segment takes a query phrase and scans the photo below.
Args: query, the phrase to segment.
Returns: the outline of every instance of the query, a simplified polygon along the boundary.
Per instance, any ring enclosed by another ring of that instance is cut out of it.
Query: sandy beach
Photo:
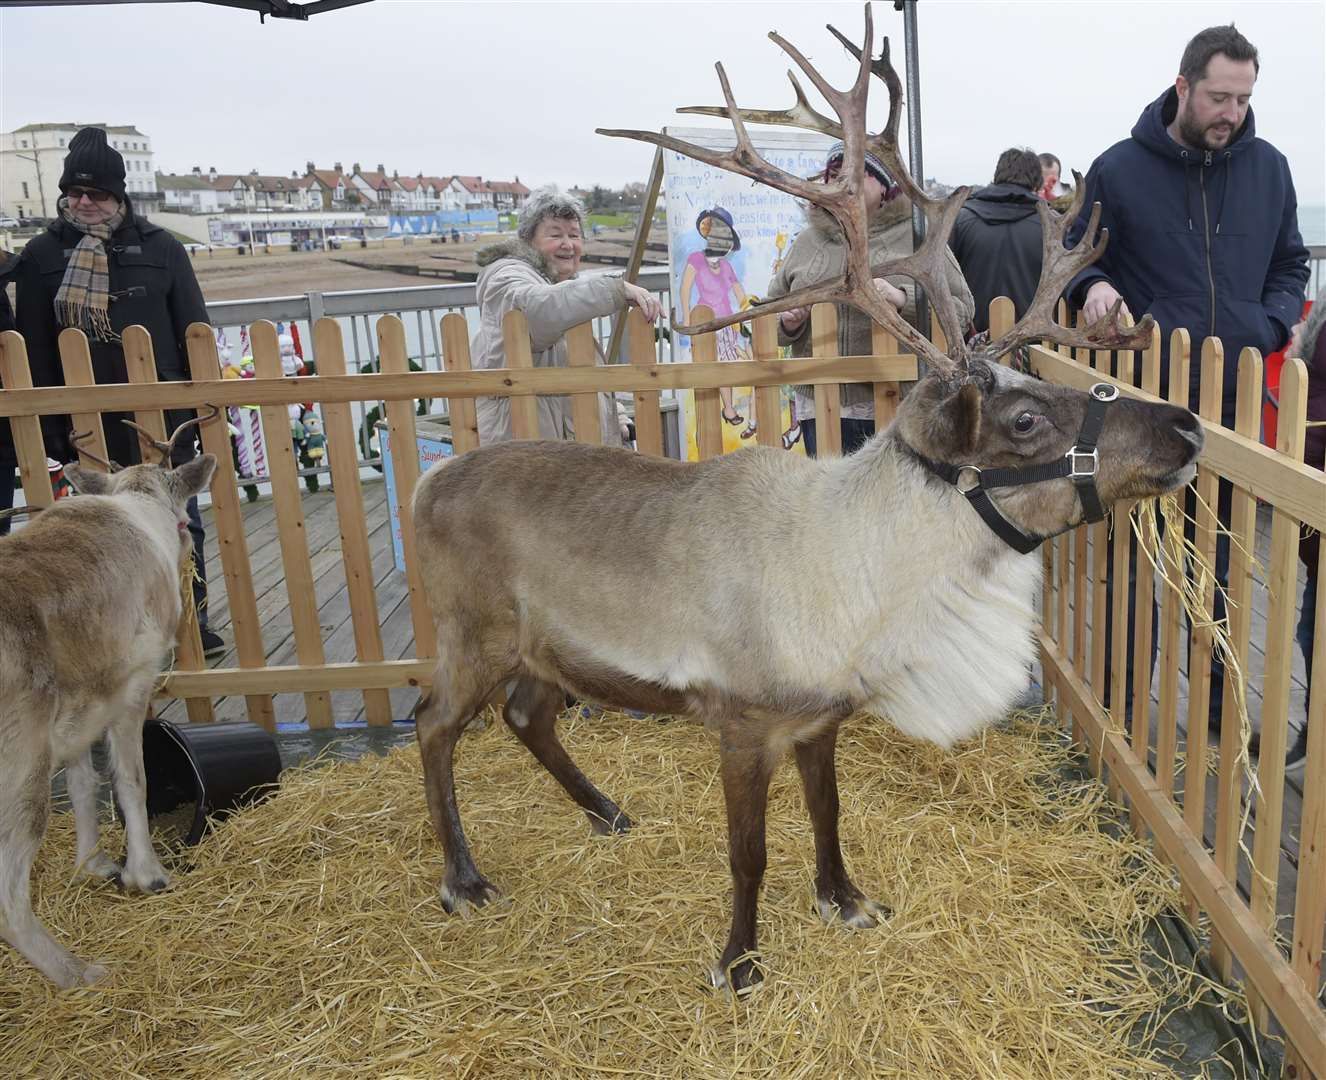
[[[193,264],[206,300],[211,301],[287,296],[315,290],[325,292],[347,290],[419,286],[467,281],[467,277],[451,277],[449,271],[477,274],[476,252],[499,238],[484,235],[473,242],[439,244],[421,236],[408,246],[386,249],[349,247],[331,251],[209,256],[204,250],[193,255]],[[593,261],[593,255],[628,257],[634,233],[631,228],[603,229],[599,237],[586,239],[586,269],[604,264]],[[667,258],[662,251],[647,251],[645,263],[663,263]],[[666,230],[656,226],[651,235],[651,243],[666,244]]]

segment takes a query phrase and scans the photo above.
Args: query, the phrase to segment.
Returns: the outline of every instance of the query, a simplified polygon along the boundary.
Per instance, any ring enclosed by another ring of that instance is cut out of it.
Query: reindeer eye
[[[1028,412],[1024,412],[1017,417],[1014,422],[1014,428],[1017,433],[1022,434],[1026,434],[1033,430],[1034,428],[1041,419],[1038,415]]]

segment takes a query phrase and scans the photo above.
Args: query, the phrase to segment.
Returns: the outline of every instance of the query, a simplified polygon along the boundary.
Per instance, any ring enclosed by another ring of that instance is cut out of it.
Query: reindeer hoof
[[[759,986],[764,977],[756,955],[748,953],[738,958],[735,962],[726,965],[720,960],[719,965],[709,971],[711,987],[716,990],[725,990],[738,997],[746,996]]]
[[[490,903],[501,898],[501,892],[480,875],[474,878],[461,881],[451,882],[444,879],[439,890],[440,900],[445,910],[450,914],[467,916],[470,912],[486,906]]]
[[[163,891],[170,885],[170,877],[164,869],[159,866],[135,873],[126,870],[119,873],[116,878],[118,884],[126,892],[141,894],[151,894]]]
[[[860,929],[874,928],[891,915],[892,911],[886,906],[859,895],[840,899],[822,896],[817,897],[816,905],[822,919],[827,923],[841,922],[850,927]]]
[[[634,822],[624,813],[619,810],[609,819],[586,811],[594,835],[602,836],[625,833],[633,827]]]
[[[81,864],[80,868],[83,873],[91,877],[114,882],[119,884],[122,872],[121,865],[102,852],[97,851]]]
[[[66,955],[58,963],[53,970],[45,968],[42,969],[60,989],[67,990],[94,984],[104,978],[108,973],[108,969],[101,964],[86,963],[71,955]]]

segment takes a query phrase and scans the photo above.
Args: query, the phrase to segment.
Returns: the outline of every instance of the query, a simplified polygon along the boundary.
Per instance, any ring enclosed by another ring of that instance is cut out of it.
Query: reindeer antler
[[[888,38],[884,37],[879,57],[870,57],[874,21],[869,4],[865,7],[865,46],[858,47],[831,25],[827,28],[861,64],[851,89],[842,92],[829,85],[800,52],[774,31],[768,35],[797,65],[838,115],[838,122],[813,109],[794,74],[789,71],[797,102],[786,110],[741,109],[735,103],[723,65],[716,66],[726,105],[685,107],[678,112],[728,117],[738,140],[735,149],[720,153],[661,133],[619,129],[597,129],[600,134],[648,142],[772,186],[825,209],[841,226],[847,248],[846,269],[840,277],[699,325],[674,327],[681,333],[702,334],[751,318],[753,313],[776,313],[820,302],[847,302],[859,308],[942,373],[965,372],[971,357],[948,279],[947,239],[970,190],[962,186],[942,200],[930,198],[911,176],[898,149],[902,96],[901,81],[891,63]],[[1046,339],[1062,344],[1099,348],[1142,346],[1152,333],[1149,316],[1131,330],[1119,327],[1118,306],[1092,326],[1078,332],[1055,326],[1052,316],[1056,299],[1073,276],[1103,253],[1107,236],[1094,240],[1100,212],[1097,206],[1082,243],[1070,250],[1063,248],[1063,235],[1081,207],[1083,187],[1080,175],[1074,173],[1077,185],[1071,210],[1061,217],[1045,205],[1038,206],[1044,234],[1042,277],[1031,306],[1011,331],[981,353],[990,361],[1028,341]],[[926,220],[927,231],[921,246],[908,256],[871,265],[864,199],[864,152],[876,154]],[[824,184],[789,174],[758,156],[747,133],[745,123],[801,127],[843,139],[845,167],[836,179]],[[906,321],[873,285],[873,278],[891,274],[909,275],[925,289],[949,345],[946,355]],[[865,132],[866,106],[871,74],[885,83],[891,98],[886,127],[875,137]]]
[[[796,105],[782,112],[740,109],[736,106],[722,63],[716,65],[726,105],[723,109],[696,106],[684,111],[728,116],[738,140],[735,150],[719,152],[654,132],[599,129],[601,134],[649,142],[767,184],[819,206],[832,215],[842,229],[847,249],[845,272],[836,279],[798,290],[753,308],[758,313],[775,313],[820,302],[846,302],[857,306],[939,370],[951,372],[966,361],[961,322],[947,285],[946,240],[967,192],[963,188],[941,202],[929,198],[910,180],[895,151],[902,85],[892,73],[886,44],[878,60],[870,57],[874,22],[868,4],[865,11],[865,47],[849,46],[861,64],[852,87],[843,92],[830,85],[797,48],[773,31],[768,36],[791,58],[838,115],[837,123],[812,109],[795,77],[790,75],[797,97]],[[881,157],[934,225],[921,248],[908,257],[871,266],[864,198],[864,155],[868,141],[872,147],[892,141],[895,153]],[[805,127],[843,138],[845,168],[835,180],[824,183],[793,176],[757,155],[745,127],[745,121]],[[948,356],[904,320],[873,284],[874,277],[898,272],[914,277],[929,293],[951,349]],[[871,74],[884,78],[891,92],[890,127],[875,140],[869,140],[864,126]],[[676,326],[680,332],[694,334],[711,331],[751,317],[748,311],[693,326]]]
[[[141,437],[162,454],[158,464],[164,466],[169,464],[171,454],[178,438],[188,429],[210,421],[220,413],[219,407],[210,405],[211,412],[205,416],[198,416],[183,423],[176,428],[167,441],[163,442],[157,439],[148,431],[134,422],[126,419],[121,422],[138,432]]]
[[[81,433],[71,427],[69,434],[69,442],[75,447],[78,454],[88,458],[104,467],[111,473],[121,471],[124,467],[116,463],[106,460],[79,444],[93,435],[91,430]]]

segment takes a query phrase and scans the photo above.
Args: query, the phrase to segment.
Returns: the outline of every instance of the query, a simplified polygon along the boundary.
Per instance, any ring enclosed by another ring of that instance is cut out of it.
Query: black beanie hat
[[[108,192],[116,196],[122,203],[125,199],[125,166],[122,156],[109,145],[106,132],[101,128],[89,127],[81,130],[71,139],[59,185],[60,191],[65,192],[72,186],[80,186]]]

